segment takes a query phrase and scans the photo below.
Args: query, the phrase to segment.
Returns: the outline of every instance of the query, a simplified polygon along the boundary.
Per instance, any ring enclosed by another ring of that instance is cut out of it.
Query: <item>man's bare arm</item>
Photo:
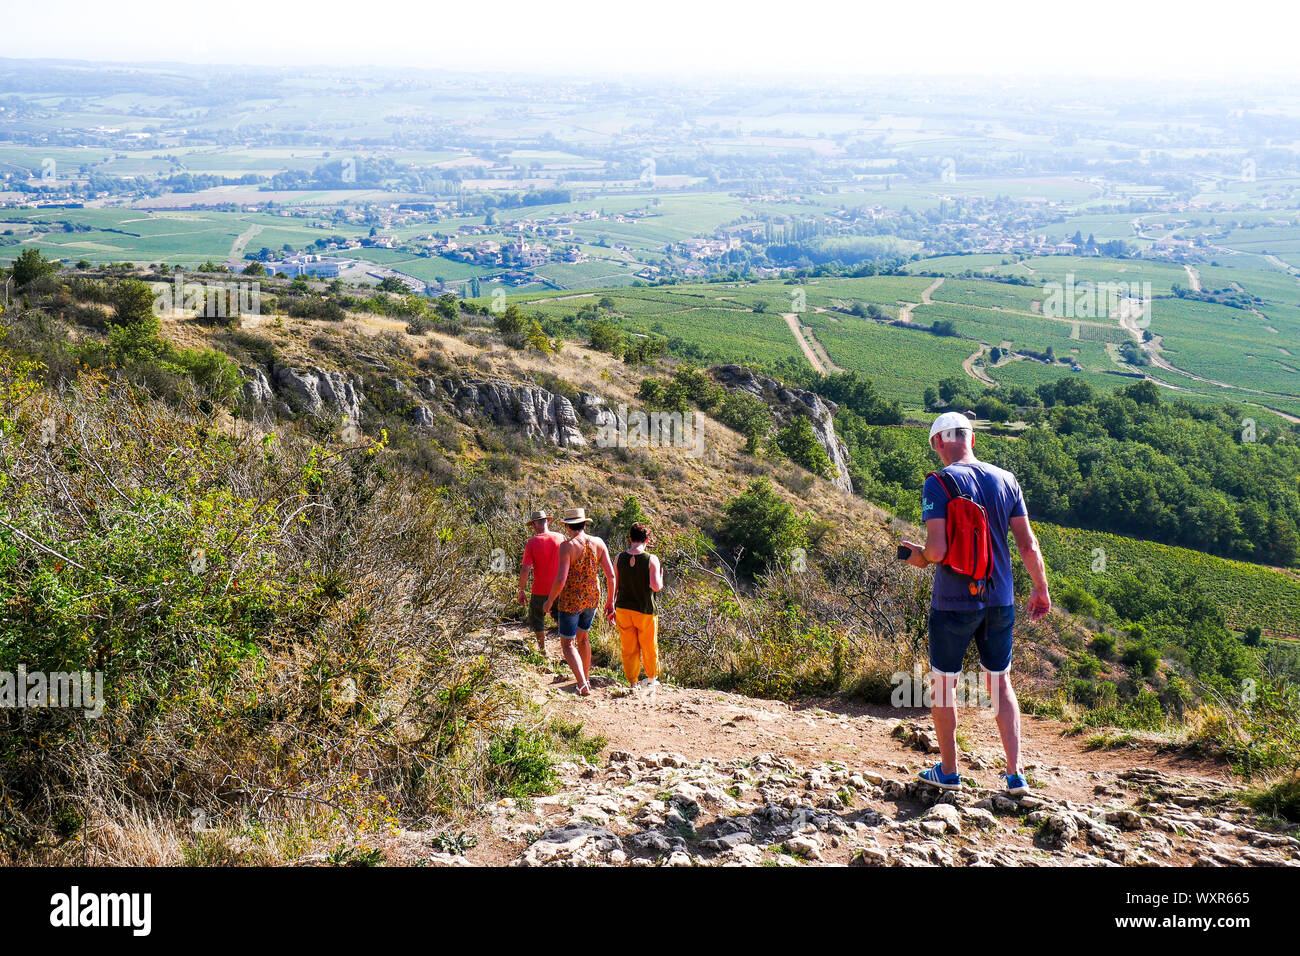
[[[912,551],[907,561],[916,567],[924,568],[931,564],[942,563],[947,553],[946,528],[946,518],[935,518],[926,520],[926,542],[924,546],[905,540],[901,543]]]
[[[1028,609],[1032,618],[1038,618],[1046,614],[1051,608],[1051,603],[1045,566],[1037,539],[1027,516],[1022,515],[1011,518],[1010,527],[1022,560],[1033,582],[1033,590],[1030,597]]]
[[[525,603],[526,587],[527,587],[530,565],[521,565],[519,578],[518,601],[521,604]]]

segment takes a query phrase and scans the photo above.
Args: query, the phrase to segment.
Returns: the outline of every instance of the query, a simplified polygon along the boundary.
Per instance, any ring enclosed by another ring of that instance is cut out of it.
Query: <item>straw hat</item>
[[[584,523],[588,521],[584,508],[579,507],[577,508],[570,508],[565,510],[561,519],[563,523],[571,525]]]
[[[538,521],[549,520],[549,516],[546,510],[537,510],[532,512],[526,522],[530,524]]]

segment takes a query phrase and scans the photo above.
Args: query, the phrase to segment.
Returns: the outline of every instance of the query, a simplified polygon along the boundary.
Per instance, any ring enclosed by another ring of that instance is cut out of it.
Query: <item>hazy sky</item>
[[[942,74],[1039,75],[1056,79],[1083,75],[1240,78],[1259,74],[1300,76],[1300,60],[1293,52],[1300,18],[1292,4],[1130,0],[1020,1],[891,0],[887,4],[833,0],[731,0],[563,0],[489,0],[485,2],[320,0],[306,3],[228,0],[215,4],[164,4],[119,0],[58,0],[7,5],[0,56],[241,64],[316,64],[417,66],[456,69],[571,73],[870,74]]]

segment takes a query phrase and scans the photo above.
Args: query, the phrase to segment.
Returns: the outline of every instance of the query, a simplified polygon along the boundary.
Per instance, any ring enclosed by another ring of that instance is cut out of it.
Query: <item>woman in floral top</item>
[[[554,605],[558,612],[559,635],[564,656],[575,676],[577,693],[586,697],[590,692],[591,652],[588,636],[600,598],[599,569],[604,568],[607,594],[605,614],[613,615],[615,570],[605,542],[584,532],[588,522],[584,508],[566,509],[562,521],[570,538],[560,548],[555,580],[543,612],[549,612]]]

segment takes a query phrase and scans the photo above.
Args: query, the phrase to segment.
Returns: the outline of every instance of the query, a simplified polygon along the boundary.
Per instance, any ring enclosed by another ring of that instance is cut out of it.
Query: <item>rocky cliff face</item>
[[[279,391],[290,396],[290,405],[296,403],[313,414],[320,414],[327,409],[347,416],[349,421],[355,422],[360,419],[363,396],[355,380],[341,372],[326,372],[318,368],[303,370],[285,366],[277,366],[274,372],[275,381]]]
[[[384,385],[399,394],[409,394],[418,401],[410,413],[416,426],[433,427],[439,407],[466,421],[483,415],[499,427],[519,431],[531,440],[545,441],[561,447],[582,448],[590,444],[582,429],[583,423],[599,428],[620,426],[619,414],[606,406],[602,397],[582,391],[575,400],[530,383],[517,383],[499,379],[465,379],[449,376],[417,379],[414,392],[397,378],[384,379]],[[241,367],[244,378],[243,395],[248,404],[286,417],[295,413],[344,416],[352,423],[361,421],[365,400],[357,376],[311,367],[274,366],[269,372],[258,365]]]
[[[756,374],[750,369],[736,365],[724,365],[713,368],[714,378],[723,386],[747,392],[767,403],[777,421],[784,425],[792,416],[801,414],[809,418],[815,436],[825,449],[832,465],[832,483],[841,490],[851,493],[852,485],[849,477],[847,452],[835,433],[834,418],[838,405],[810,391],[786,385],[774,379]]]
[[[279,414],[302,412],[314,415],[328,414],[346,417],[349,422],[355,423],[361,420],[365,397],[355,376],[336,371],[330,372],[317,368],[301,369],[289,366],[275,366],[269,375],[259,366],[246,366],[241,369],[244,376],[243,393],[245,400],[251,405],[272,410]]]
[[[425,398],[443,405],[463,420],[482,414],[500,427],[521,431],[529,439],[549,442],[561,447],[583,448],[589,444],[580,427],[583,421],[598,427],[618,425],[617,413],[608,408],[600,397],[586,392],[579,393],[576,402],[530,383],[514,383],[498,379],[425,378],[416,383]],[[414,419],[417,425],[429,425],[434,415],[428,405],[416,408]]]

